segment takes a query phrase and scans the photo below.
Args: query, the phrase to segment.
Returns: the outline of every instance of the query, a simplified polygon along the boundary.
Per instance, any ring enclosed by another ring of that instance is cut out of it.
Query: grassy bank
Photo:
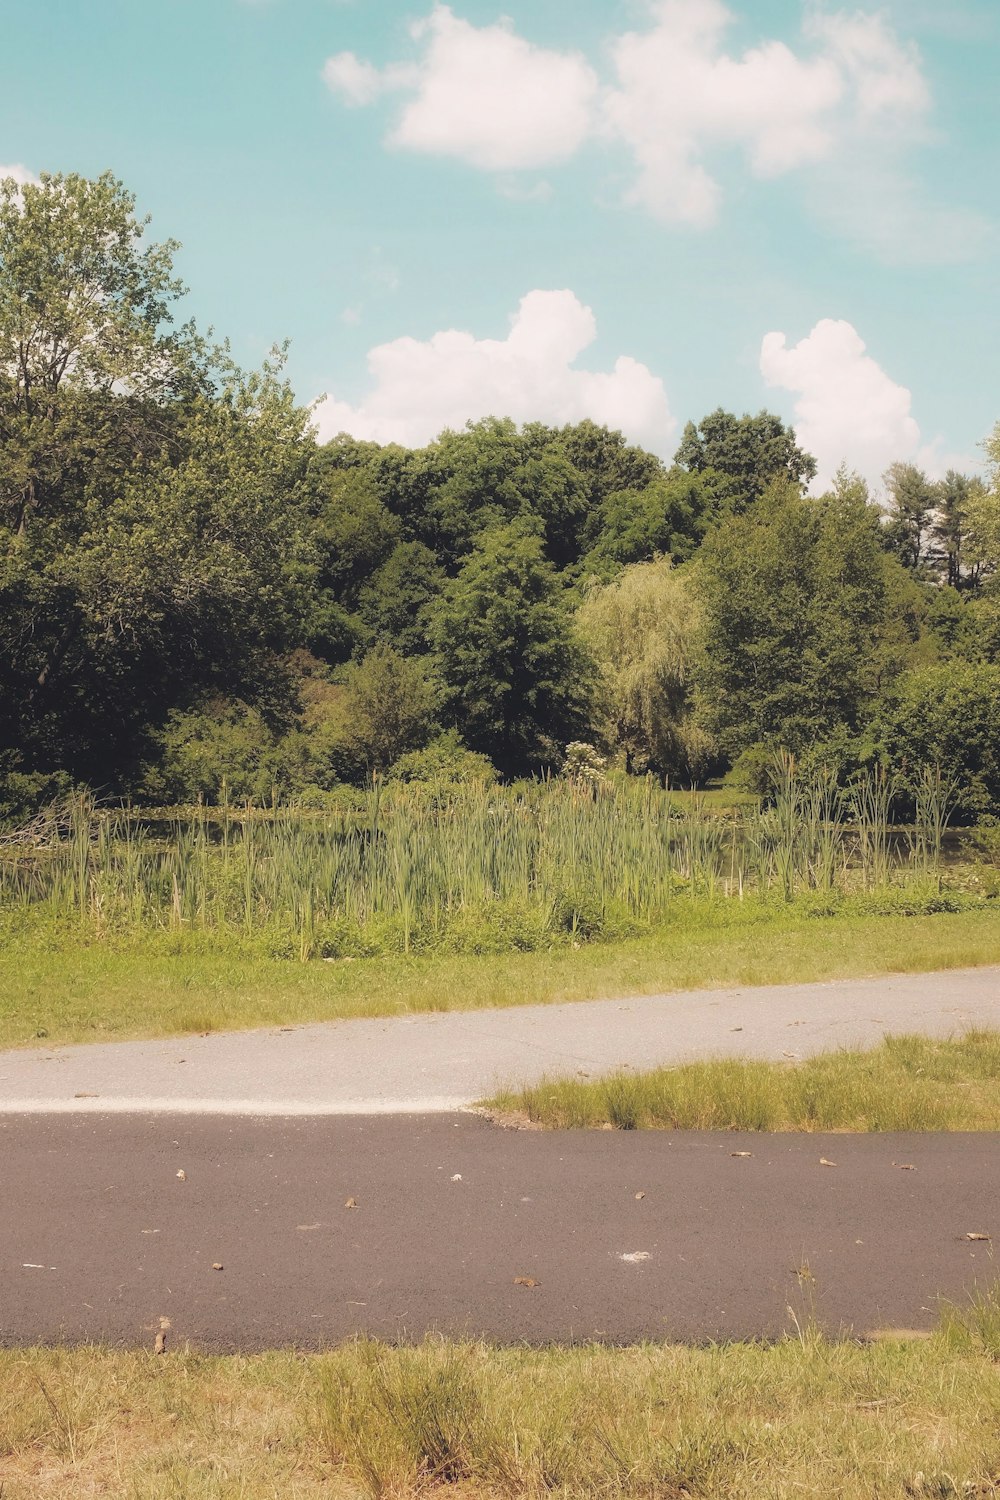
[[[787,1500],[809,1494],[855,1500],[997,1495],[1000,1490],[1000,1318],[995,1300],[946,1317],[932,1338],[833,1343],[810,1330],[773,1346],[507,1349],[429,1343],[410,1350],[361,1343],[309,1358],[282,1353],[246,1358],[208,1358],[177,1351],[163,1356],[94,1350],[0,1352],[0,1466],[5,1500],[135,1496],[145,1500],[319,1500],[404,1500],[430,1491],[462,1500],[552,1496],[663,1500],[723,1496],[730,1500]]]
[[[0,945],[0,1046],[112,1039],[289,1024],[326,1019],[545,1003],[696,988],[815,981],[894,972],[920,972],[1000,963],[1000,914],[993,908],[929,916],[842,916],[818,919],[802,909],[726,902],[723,907],[685,908],[685,918],[644,939],[494,956],[399,956],[365,960],[303,963],[272,958],[250,947],[225,948],[194,933],[152,933],[135,942],[98,940],[70,925],[35,921],[29,912],[6,925]]]
[[[871,1052],[835,1052],[792,1064],[723,1059],[633,1074],[620,1072],[600,1081],[552,1080],[499,1095],[486,1106],[498,1116],[518,1116],[550,1128],[687,1129],[758,1131],[1000,1131],[1000,1031],[975,1031],[955,1040],[936,1042],[917,1036],[893,1037]]]

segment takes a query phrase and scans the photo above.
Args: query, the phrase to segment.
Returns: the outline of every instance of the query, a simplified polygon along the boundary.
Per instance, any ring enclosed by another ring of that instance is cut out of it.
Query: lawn
[[[280,1352],[252,1357],[208,1357],[169,1348],[164,1356],[96,1349],[0,1351],[0,1470],[4,1500],[56,1500],[102,1496],[157,1500],[402,1500],[430,1493],[462,1500],[501,1500],[538,1496],[640,1500],[724,1497],[728,1500],[794,1500],[806,1494],[850,1500],[997,1496],[1000,1488],[1000,1310],[990,1295],[961,1311],[944,1309],[938,1331],[922,1340],[891,1335],[867,1344],[829,1341],[800,1319],[798,1333],[771,1346],[506,1349],[430,1342],[407,1350],[359,1342],[313,1357]]]
[[[379,1017],[419,1011],[483,1008],[719,987],[815,981],[898,972],[920,972],[1000,963],[1000,913],[995,906],[927,916],[881,915],[812,916],[799,908],[727,902],[703,910],[693,906],[683,919],[641,939],[482,956],[404,955],[368,959],[301,962],[225,945],[211,934],[161,932],[133,944],[96,940],[70,927],[39,924],[28,916],[5,928],[0,953],[0,1047],[205,1032],[350,1017]]]
[[[498,1095],[484,1106],[494,1118],[521,1120],[551,1128],[684,1129],[698,1130],[899,1132],[910,1131],[1000,1131],[1000,1031],[972,1031],[963,1037],[941,1042],[917,1036],[890,1037],[876,1050],[861,1052],[838,1051],[793,1063],[722,1059],[661,1068],[642,1073],[619,1072],[602,1080],[554,1079]]]

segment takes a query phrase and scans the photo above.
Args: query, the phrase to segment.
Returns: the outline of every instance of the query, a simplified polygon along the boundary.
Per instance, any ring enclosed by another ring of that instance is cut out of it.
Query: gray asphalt
[[[932,1327],[941,1293],[957,1298],[993,1280],[992,1243],[966,1235],[1000,1235],[1000,1138],[995,1136],[845,1137],[583,1132],[556,1134],[494,1130],[477,1117],[263,1120],[121,1115],[106,1117],[8,1117],[0,1122],[0,1343],[106,1341],[151,1348],[162,1317],[170,1320],[169,1343],[222,1351],[296,1345],[315,1349],[362,1331],[395,1341],[434,1331],[506,1341],[693,1340],[779,1335],[812,1312],[831,1333]]]
[[[934,1037],[959,1034],[972,1026],[1000,1026],[1000,968],[984,968],[939,974],[883,977],[822,984],[717,990],[505,1010],[424,1014],[381,1020],[340,1021],[283,1029],[153,1041],[24,1050],[0,1054],[0,1113],[144,1113],[303,1116],[452,1111],[486,1095],[500,1085],[533,1082],[546,1075],[600,1073],[619,1067],[639,1068],[708,1056],[801,1057],[839,1046],[873,1046],[888,1032],[917,1031]]]

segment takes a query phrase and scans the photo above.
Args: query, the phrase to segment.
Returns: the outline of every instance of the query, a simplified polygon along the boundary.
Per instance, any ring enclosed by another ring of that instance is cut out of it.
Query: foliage
[[[894,607],[894,564],[883,551],[878,511],[853,492],[835,492],[818,500],[804,499],[793,486],[775,484],[753,509],[714,530],[702,548],[695,577],[704,617],[704,653],[697,673],[704,722],[732,758],[758,742],[797,751],[829,735],[840,726],[856,729],[876,699],[885,679],[899,670],[899,616]]]
[[[700,780],[711,758],[711,742],[692,718],[691,681],[697,643],[699,621],[697,599],[688,578],[671,567],[669,558],[626,568],[613,583],[591,592],[578,612],[579,630],[600,669],[600,712],[606,743],[624,751],[628,771],[652,770],[660,776],[689,783]]]
[[[469,750],[463,744],[457,732],[452,729],[439,734],[423,748],[400,756],[392,766],[390,776],[392,780],[454,786],[474,784],[489,785],[497,780],[497,772],[488,757]]]
[[[906,773],[920,766],[936,765],[958,785],[961,811],[973,817],[994,811],[1000,803],[1000,664],[955,664],[931,667],[905,677],[880,708],[875,723],[875,733],[888,763]]]
[[[753,416],[738,417],[719,408],[696,424],[688,422],[675,457],[677,464],[690,471],[704,476],[721,503],[737,515],[756,504],[777,480],[800,487],[816,475],[816,461],[797,446],[794,430],[785,427],[779,417],[765,411]]]
[[[488,755],[506,775],[525,773],[558,759],[559,748],[587,725],[592,672],[588,657],[575,637],[568,603],[551,563],[545,560],[541,532],[535,523],[523,520],[489,531],[444,590],[431,621],[436,660],[448,695],[444,712],[449,722],[460,730],[471,748]]]

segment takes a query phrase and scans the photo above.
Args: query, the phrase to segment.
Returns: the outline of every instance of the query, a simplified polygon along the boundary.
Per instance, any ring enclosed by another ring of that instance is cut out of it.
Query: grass
[[[950,1041],[934,1041],[918,1036],[889,1037],[878,1049],[862,1052],[837,1051],[792,1064],[726,1058],[637,1073],[619,1072],[601,1081],[551,1080],[498,1095],[485,1106],[496,1116],[515,1115],[550,1128],[695,1129],[754,1131],[1000,1131],[1000,1032],[980,1030]]]
[[[944,1308],[937,1332],[922,1340],[888,1337],[872,1342],[830,1341],[807,1323],[781,1343],[695,1348],[512,1348],[432,1342],[406,1349],[361,1341],[312,1357],[286,1352],[249,1357],[206,1357],[183,1350],[164,1355],[95,1349],[0,1351],[0,1480],[5,1500],[110,1497],[162,1500],[402,1500],[431,1493],[460,1500],[555,1496],[576,1500],[681,1500],[685,1497],[784,1500],[810,1495],[856,1500],[1000,1495],[1000,1302],[988,1291],[964,1307]]]
[[[251,947],[228,949],[198,933],[150,933],[137,942],[100,940],[70,925],[35,920],[29,911],[7,925],[0,942],[0,1046],[38,1045],[205,1032],[354,1017],[548,1003],[703,988],[816,981],[897,972],[920,972],[1000,963],[1000,922],[996,908],[927,916],[847,915],[820,920],[801,908],[724,902],[717,906],[684,907],[684,918],[642,939],[494,956],[403,955],[369,960],[302,963],[271,958]]]

